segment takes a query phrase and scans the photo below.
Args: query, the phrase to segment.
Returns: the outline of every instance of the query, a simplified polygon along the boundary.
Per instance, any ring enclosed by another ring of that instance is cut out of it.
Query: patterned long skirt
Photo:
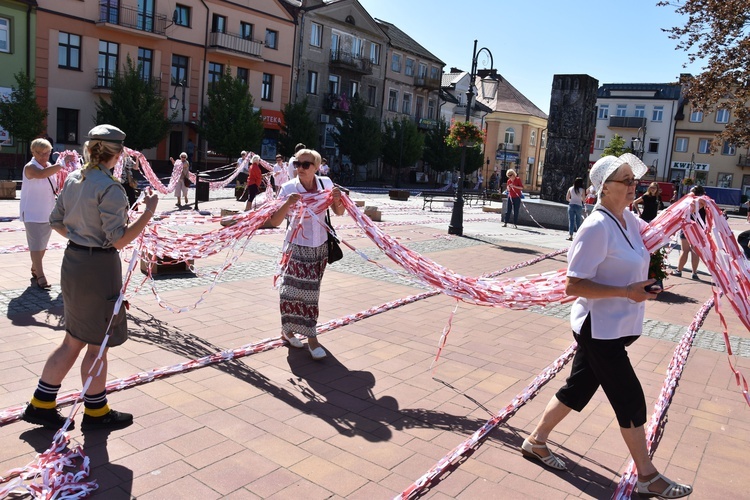
[[[291,257],[280,287],[280,307],[282,327],[282,331],[288,335],[295,333],[308,337],[313,337],[317,335],[316,328],[319,312],[318,306],[321,282],[327,263],[328,245],[324,244],[318,247],[308,247],[291,244]]]

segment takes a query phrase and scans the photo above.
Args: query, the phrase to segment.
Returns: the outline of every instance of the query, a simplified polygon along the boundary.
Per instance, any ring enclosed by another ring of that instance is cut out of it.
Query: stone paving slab
[[[94,498],[112,499],[307,498],[393,498],[504,406],[571,342],[566,305],[515,311],[459,304],[446,347],[434,373],[430,369],[438,339],[456,303],[448,297],[436,296],[339,328],[320,337],[330,356],[324,362],[313,362],[305,351],[283,348],[188,372],[110,395],[112,406],[136,415],[132,427],[109,433],[70,433],[92,459],[92,477],[101,485]],[[522,458],[517,449],[568,372],[564,370],[540,394],[434,485],[424,498],[609,498],[629,458],[610,407],[600,392],[583,412],[569,416],[550,438],[556,450],[573,465],[567,473],[550,472]],[[129,313],[131,340],[110,351],[110,379],[194,358],[278,335],[278,295],[271,285],[281,234],[256,235],[235,265],[198,308],[178,315],[159,307],[149,290],[136,295]],[[712,311],[697,339],[672,405],[664,437],[654,460],[672,478],[696,484],[695,498],[743,498],[750,483],[741,465],[747,460],[750,438],[749,410],[737,388],[719,339],[722,326]],[[355,195],[382,210],[385,230],[406,245],[457,272],[471,276],[486,273],[565,247],[565,232],[536,228],[506,229],[478,208],[465,209],[465,238],[446,237],[449,209],[423,213],[414,202],[392,202],[376,195]],[[45,360],[64,332],[59,285],[48,294],[29,287],[27,254],[0,254],[0,363],[0,408],[16,405],[29,399]],[[667,299],[648,303],[646,335],[628,350],[650,404],[657,395],[677,339],[711,291],[707,277],[698,282],[679,277]],[[321,299],[321,322],[424,291],[425,287],[385,272],[346,251],[346,258],[327,269]],[[52,433],[18,421],[0,428],[0,471],[26,464],[51,441]],[[178,305],[191,305],[208,285],[207,277],[158,278],[155,285],[165,300]],[[740,369],[748,374],[747,331],[724,306]],[[353,229],[342,229],[342,236],[383,264],[393,266]],[[565,267],[564,255],[509,273],[516,277]],[[51,282],[58,283],[62,250],[49,250],[44,262]],[[23,232],[0,233],[0,247],[26,243]],[[238,204],[228,197],[202,204],[205,209],[237,208]],[[63,391],[81,387],[76,365],[63,383]],[[0,201],[0,217],[13,217],[18,202]],[[223,256],[197,264],[206,271],[221,265]],[[338,216],[333,224],[347,226],[351,220]],[[743,229],[744,220],[733,220],[733,228]],[[9,220],[0,227],[17,227],[20,223]],[[162,203],[165,209],[172,204],[169,196]]]

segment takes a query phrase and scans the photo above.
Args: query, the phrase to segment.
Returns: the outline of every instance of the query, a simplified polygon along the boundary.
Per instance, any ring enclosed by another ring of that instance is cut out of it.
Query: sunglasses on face
[[[624,179],[620,180],[609,180],[605,182],[616,182],[624,185],[629,187],[637,183],[639,179],[633,178]]]
[[[296,161],[295,163],[295,167],[298,168],[302,167],[305,171],[306,170],[315,165],[314,162],[308,161]]]

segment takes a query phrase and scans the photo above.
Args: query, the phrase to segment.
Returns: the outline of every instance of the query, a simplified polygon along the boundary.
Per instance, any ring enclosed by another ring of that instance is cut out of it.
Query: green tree
[[[460,161],[460,149],[449,146],[446,141],[449,131],[449,126],[445,120],[441,119],[436,126],[428,131],[425,137],[425,144],[423,158],[433,171],[440,172],[448,172],[457,168]]]
[[[254,111],[254,98],[250,95],[248,85],[241,80],[231,77],[231,70],[228,66],[225,72],[218,81],[209,85],[208,94],[208,104],[204,109],[200,131],[209,144],[209,149],[227,157],[233,157],[243,150],[259,152],[263,133],[263,125],[260,111]]]
[[[45,130],[44,122],[47,116],[47,111],[42,109],[37,103],[35,95],[35,80],[31,78],[24,72],[20,72],[14,75],[16,86],[12,87],[12,91],[9,99],[0,99],[0,124],[13,138],[19,142],[19,150],[22,155],[28,150],[28,145],[33,139],[42,135]]]
[[[625,140],[619,135],[615,134],[606,147],[604,148],[601,157],[610,155],[615,156],[619,156],[623,154],[628,152],[632,153],[633,151],[625,146]]]
[[[394,181],[395,186],[398,187],[401,173],[404,166],[411,166],[422,157],[424,148],[424,136],[419,131],[415,123],[407,118],[403,118],[399,120],[390,120],[386,122],[384,130],[382,134],[382,155],[384,163],[393,167]]]
[[[287,103],[282,111],[284,122],[282,126],[279,143],[279,152],[288,158],[293,155],[296,144],[301,143],[305,144],[309,148],[318,149],[318,132],[316,123],[310,116],[308,108],[308,101],[306,97],[298,103]]]
[[[170,117],[165,117],[165,112],[167,99],[160,95],[154,83],[143,78],[141,74],[141,66],[135,64],[128,54],[124,71],[115,75],[108,101],[101,97],[96,105],[95,123],[106,123],[114,125],[126,132],[127,136],[126,141],[127,146],[138,151],[142,151],[156,146],[166,137],[170,127]]]
[[[348,155],[354,165],[364,165],[378,158],[380,154],[382,137],[380,124],[378,120],[367,115],[367,104],[356,95],[351,101],[349,112],[343,116],[340,122],[336,124],[336,129],[333,133],[334,139],[343,155]]]
[[[750,52],[750,0],[675,0],[657,2],[659,6],[676,7],[676,12],[686,19],[685,25],[663,30],[670,33],[670,38],[678,41],[677,48],[686,52],[688,63],[699,61],[705,63],[704,71],[690,80],[684,89],[686,99],[696,108],[708,112],[721,108],[729,109],[733,119],[718,136],[712,147],[715,151],[718,144],[725,140],[737,146],[750,146],[750,68],[748,56]]]

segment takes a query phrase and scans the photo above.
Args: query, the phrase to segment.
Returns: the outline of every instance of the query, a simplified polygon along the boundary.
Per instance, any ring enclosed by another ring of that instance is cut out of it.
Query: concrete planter
[[[389,190],[389,197],[391,200],[406,201],[409,199],[410,193],[408,190]]]
[[[0,199],[15,199],[16,195],[16,181],[2,181],[0,184]]]

